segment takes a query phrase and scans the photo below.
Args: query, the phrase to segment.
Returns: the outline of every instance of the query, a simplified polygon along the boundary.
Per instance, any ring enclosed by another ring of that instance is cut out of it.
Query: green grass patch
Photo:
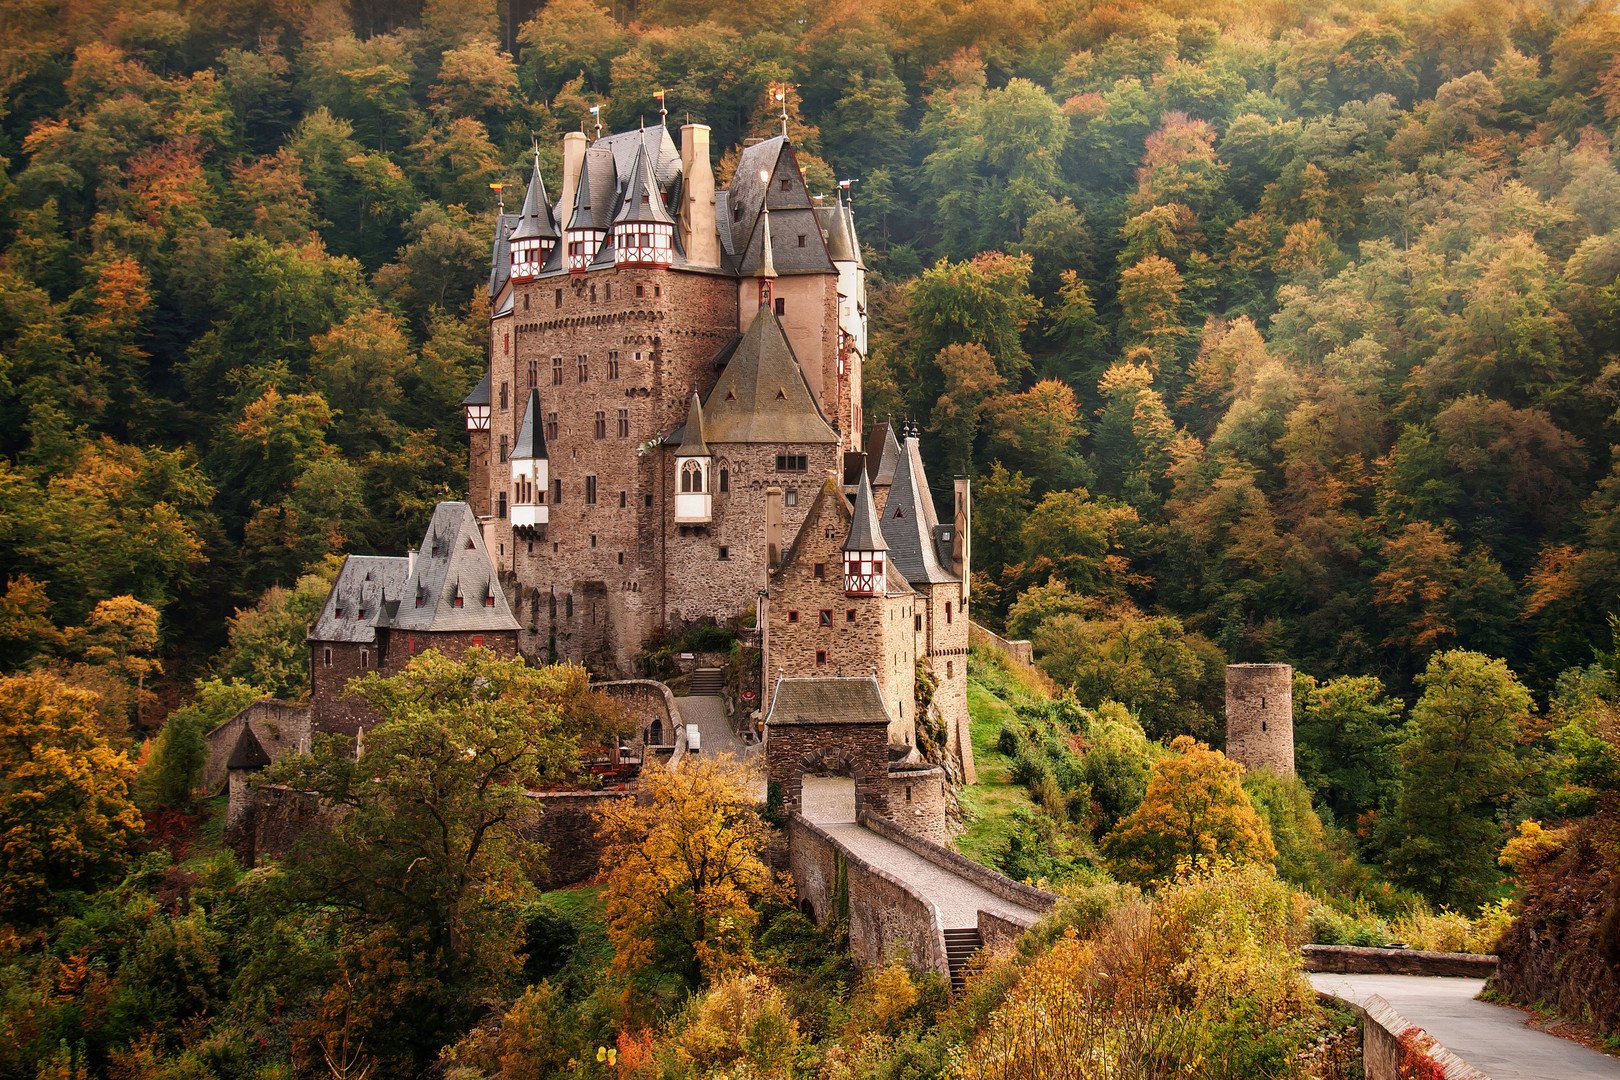
[[[1005,846],[1013,825],[1014,813],[1021,808],[1027,810],[1034,806],[1026,790],[1011,781],[1011,761],[999,751],[997,743],[1002,724],[1016,717],[1011,707],[975,677],[970,676],[967,687],[971,737],[978,783],[963,788],[960,797],[966,830],[957,837],[957,849],[965,856],[987,866],[996,867],[996,856]]]

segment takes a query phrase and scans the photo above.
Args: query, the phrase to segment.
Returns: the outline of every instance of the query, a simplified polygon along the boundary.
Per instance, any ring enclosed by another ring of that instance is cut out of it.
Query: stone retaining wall
[[[525,839],[548,845],[549,849],[545,859],[545,874],[536,881],[542,889],[549,890],[590,881],[598,874],[607,847],[596,835],[597,827],[596,816],[602,809],[636,796],[632,789],[619,790],[530,793],[530,797],[540,809],[538,819],[522,828]]]
[[[1488,978],[1496,973],[1499,958],[1487,955],[1329,945],[1307,945],[1302,949],[1305,971],[1344,974],[1376,974]]]
[[[1005,654],[1011,659],[1026,666],[1034,666],[1032,641],[1026,640],[1007,640],[974,621],[969,626],[969,645],[980,645],[993,648]]]
[[[874,832],[897,843],[923,858],[979,886],[994,895],[1013,904],[1042,913],[1052,910],[1059,899],[1056,895],[1013,880],[942,846],[898,826],[886,819],[869,813],[861,813],[859,823]]]
[[[879,966],[898,953],[904,955],[912,968],[922,972],[935,972],[949,979],[942,920],[938,908],[901,880],[840,847],[829,834],[797,813],[788,820],[789,862],[801,902],[807,903],[817,923],[824,926],[841,904],[847,904],[850,946],[857,967]]]
[[[1379,995],[1370,995],[1364,1004],[1335,999],[1360,1015],[1363,1031],[1363,1067],[1366,1080],[1406,1080],[1415,1076],[1430,1080],[1491,1080],[1488,1076],[1459,1058],[1420,1027],[1410,1022]]]
[[[673,694],[665,684],[652,680],[635,679],[593,683],[592,689],[602,693],[619,705],[635,720],[636,732],[635,739],[642,742],[644,746],[672,746],[674,738],[674,729],[680,722]],[[661,740],[655,743],[648,738],[650,728],[655,721],[659,723]]]
[[[997,952],[1010,948],[1019,936],[1028,928],[1002,915],[980,909],[977,913],[977,926],[983,948],[988,952]]]

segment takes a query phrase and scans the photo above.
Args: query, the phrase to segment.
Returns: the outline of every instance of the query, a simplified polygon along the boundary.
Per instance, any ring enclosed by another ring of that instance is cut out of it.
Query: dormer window
[[[484,606],[487,608],[493,608],[495,605],[495,598],[492,591],[487,593],[484,599]]]
[[[849,551],[845,553],[846,577],[846,594],[852,596],[872,596],[883,595],[885,591],[884,564],[884,553],[880,551]]]

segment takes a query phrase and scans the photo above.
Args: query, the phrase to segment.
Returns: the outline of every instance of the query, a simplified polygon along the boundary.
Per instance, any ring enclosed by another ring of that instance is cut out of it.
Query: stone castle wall
[[[283,702],[265,698],[252,703],[205,735],[208,757],[204,769],[203,786],[210,794],[219,792],[227,782],[227,763],[244,727],[250,726],[262,747],[273,761],[307,743],[311,729],[311,708],[308,704]]]
[[[543,889],[556,889],[590,881],[598,875],[608,846],[597,837],[597,815],[605,808],[637,797],[634,789],[595,791],[532,793],[530,797],[540,811],[536,819],[522,829],[525,839],[546,845],[548,849],[544,862],[545,873],[536,883]]]
[[[899,826],[936,844],[949,845],[951,836],[946,816],[946,777],[943,769],[931,766],[923,768],[903,770],[891,769],[889,773],[889,819]]]
[[[789,814],[802,812],[802,777],[805,772],[826,772],[855,778],[857,810],[887,815],[891,806],[888,773],[888,736],[885,726],[877,722],[866,724],[768,724],[765,746],[767,774],[771,783],[779,787],[782,813]]]
[[[1226,668],[1227,757],[1251,769],[1269,769],[1280,775],[1292,776],[1295,772],[1292,702],[1293,669],[1288,664],[1237,664]]]

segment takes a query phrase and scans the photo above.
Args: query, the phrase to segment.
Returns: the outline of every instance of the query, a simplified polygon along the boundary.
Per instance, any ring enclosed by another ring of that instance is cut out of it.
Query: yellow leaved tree
[[[1254,809],[1241,784],[1242,766],[1188,736],[1180,736],[1170,744],[1176,756],[1157,763],[1142,803],[1104,839],[1104,852],[1115,876],[1141,886],[1168,878],[1189,862],[1194,869],[1206,868],[1221,860],[1239,863],[1272,861],[1277,854],[1267,828]]]
[[[680,974],[696,987],[737,966],[747,956],[756,919],[756,903],[779,888],[759,855],[769,835],[752,791],[752,774],[728,757],[688,757],[677,770],[653,764],[642,773],[642,790],[649,798],[627,801],[601,812],[598,833],[609,844],[606,878],[610,938],[616,950],[615,966],[626,975],[659,969]]]
[[[142,817],[128,794],[136,769],[125,754],[110,747],[100,729],[96,695],[67,684],[48,672],[0,678],[0,920],[22,924],[48,919],[71,893],[93,891],[124,872],[130,846],[143,829]]]

